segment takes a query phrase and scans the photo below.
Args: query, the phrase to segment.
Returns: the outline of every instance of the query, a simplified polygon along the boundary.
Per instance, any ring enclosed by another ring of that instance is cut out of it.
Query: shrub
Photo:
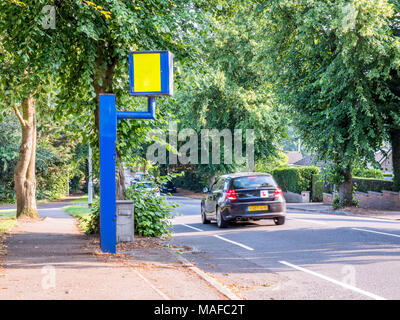
[[[96,234],[100,233],[100,205],[99,200],[95,200],[94,204],[90,210],[90,214],[86,216],[81,216],[77,218],[81,221],[80,222],[79,227],[87,234]]]
[[[312,187],[312,179],[313,175],[318,174],[319,170],[316,166],[305,166],[303,167],[281,168],[277,168],[272,171],[272,175],[279,185],[283,191],[289,191],[300,194],[303,191],[311,191]]]
[[[183,176],[177,177],[174,181],[177,187],[190,190],[196,192],[202,191],[202,190],[206,185],[208,188],[208,178],[205,173],[200,173],[196,171],[185,171]]]
[[[321,175],[319,174],[314,174],[312,177],[312,191],[311,198],[313,202],[319,202],[323,200],[324,185],[324,181]]]
[[[134,212],[135,233],[142,236],[159,237],[164,235],[171,236],[172,225],[171,219],[176,215],[175,210],[179,205],[175,203],[168,203],[164,197],[156,196],[153,191],[142,188],[136,190],[132,187],[127,188],[127,198],[134,201]]]
[[[60,198],[64,197],[68,195],[68,170],[67,166],[63,166],[59,165],[61,166],[48,167],[46,171],[40,173],[40,175],[37,175],[37,199],[46,199],[51,200]]]

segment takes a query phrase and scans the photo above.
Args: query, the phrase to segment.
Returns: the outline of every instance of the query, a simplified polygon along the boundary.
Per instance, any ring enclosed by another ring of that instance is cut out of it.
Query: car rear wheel
[[[205,224],[209,224],[210,222],[211,221],[206,218],[205,210],[203,206],[201,206],[201,215],[202,223]]]
[[[273,219],[275,220],[274,221],[276,225],[283,225],[285,222],[285,217],[277,217]]]
[[[217,225],[219,228],[223,228],[227,227],[227,222],[224,220],[222,215],[220,211],[220,208],[217,207],[216,212],[217,221]]]

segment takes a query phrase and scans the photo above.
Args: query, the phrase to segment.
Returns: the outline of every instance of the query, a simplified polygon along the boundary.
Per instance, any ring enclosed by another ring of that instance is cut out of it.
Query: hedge
[[[383,190],[387,190],[391,191],[393,188],[393,181],[377,179],[363,178],[362,178],[357,177],[352,179],[353,183],[353,187],[355,191],[366,192],[371,191],[380,192]]]
[[[177,187],[178,187],[196,192],[198,192],[202,191],[205,186],[208,186],[208,179],[206,175],[195,171],[185,171],[184,175],[180,177],[178,177],[173,180],[176,186]]]
[[[281,168],[273,169],[272,174],[274,178],[283,191],[288,191],[300,194],[303,191],[312,191],[312,179],[313,175],[318,174],[320,170],[314,166],[301,166],[303,167]]]

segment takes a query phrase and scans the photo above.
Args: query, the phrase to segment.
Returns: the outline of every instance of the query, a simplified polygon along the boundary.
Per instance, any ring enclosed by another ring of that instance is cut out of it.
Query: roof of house
[[[390,150],[385,150],[387,154],[386,155],[381,151],[376,152],[375,155],[375,160],[380,164],[382,164],[387,158],[391,157],[392,149],[388,149]]]
[[[321,167],[325,164],[321,161],[316,161],[316,156],[314,155],[312,156],[307,156],[300,160],[294,163],[294,165],[303,166],[310,166],[314,165],[318,167]]]

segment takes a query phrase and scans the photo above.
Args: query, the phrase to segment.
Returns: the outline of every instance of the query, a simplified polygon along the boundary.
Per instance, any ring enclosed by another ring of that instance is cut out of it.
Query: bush
[[[321,175],[319,174],[314,174],[312,177],[312,189],[311,198],[313,202],[321,202],[323,199],[324,185],[324,181]]]
[[[45,172],[41,172],[37,176],[37,199],[46,199],[51,200],[58,199],[64,197],[68,195],[68,167],[59,165],[61,166],[50,167],[49,166]]]
[[[281,168],[274,169],[272,172],[274,178],[283,191],[288,191],[300,194],[303,191],[312,191],[312,179],[313,175],[318,174],[320,170],[314,166],[305,166],[303,167]]]
[[[208,188],[208,180],[207,176],[203,173],[200,173],[196,171],[185,171],[183,176],[177,177],[174,181],[177,187],[178,187],[196,192],[201,192],[206,185]]]
[[[92,234],[96,234],[100,233],[100,205],[99,200],[96,200],[92,207],[93,208],[89,208],[90,212],[88,215],[83,215],[77,214],[73,211],[77,210],[79,212],[81,207],[75,206],[77,207],[70,207],[66,209],[67,212],[75,216],[80,221],[79,226],[87,235]],[[85,208],[86,210],[82,210],[84,211],[88,210],[89,209]]]
[[[134,201],[134,212],[135,233],[142,236],[159,237],[164,235],[171,236],[172,224],[171,219],[175,217],[175,210],[178,206],[178,204],[172,203],[173,204],[167,202],[164,197],[156,196],[153,191],[149,191],[142,188],[135,190],[131,187],[127,189],[127,198]]]

